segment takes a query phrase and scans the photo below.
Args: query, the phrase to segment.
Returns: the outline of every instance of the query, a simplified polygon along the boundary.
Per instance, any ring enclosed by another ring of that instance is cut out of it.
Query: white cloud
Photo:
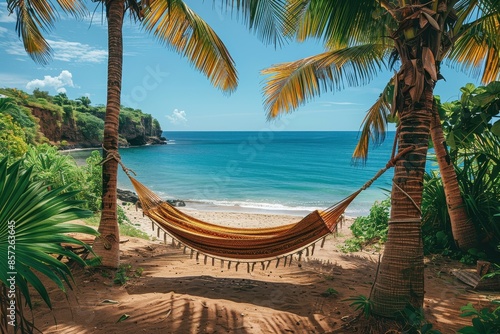
[[[47,41],[53,50],[53,58],[57,60],[69,62],[81,62],[100,63],[106,60],[108,54],[106,50],[96,48],[87,44],[83,44],[78,42],[73,42],[62,40],[58,41],[48,40]]]
[[[45,76],[43,80],[39,79],[35,79],[31,81],[26,85],[26,89],[29,91],[35,90],[33,89],[38,88],[44,89],[51,88],[55,89],[59,93],[66,93],[66,87],[75,87],[72,79],[72,75],[68,70],[63,70],[57,77],[53,77],[49,75]]]
[[[27,56],[27,54],[24,48],[22,43],[19,41],[3,41],[5,42],[0,42],[0,47],[7,53],[12,55],[21,56]]]
[[[186,112],[184,110],[180,111],[178,109],[174,109],[174,110],[171,115],[167,115],[166,118],[173,124],[183,124],[187,122]]]
[[[1,36],[5,35],[8,31],[9,30],[5,28],[0,26],[0,36]]]
[[[47,40],[53,51],[52,54],[53,59],[66,62],[81,63],[101,63],[106,61],[108,52],[105,50],[96,48],[87,44],[83,44],[78,42],[73,42],[62,40],[57,41]],[[21,41],[17,40],[11,40],[7,41],[0,41],[0,46],[8,54],[27,57],[27,54]],[[5,32],[0,28],[0,36],[7,32],[6,30]]]

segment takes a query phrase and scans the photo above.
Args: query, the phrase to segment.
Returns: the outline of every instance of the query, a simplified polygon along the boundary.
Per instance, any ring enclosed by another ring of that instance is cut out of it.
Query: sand
[[[340,230],[337,238],[329,236],[323,249],[316,248],[314,256],[286,267],[272,265],[265,271],[259,265],[249,274],[244,266],[237,271],[220,266],[220,262],[204,264],[203,258],[193,260],[180,249],[164,244],[159,240],[146,240],[123,236],[121,248],[121,264],[131,267],[125,285],[113,283],[114,271],[99,269],[74,269],[75,289],[66,295],[54,287],[49,288],[54,306],[52,312],[38,299],[34,312],[35,323],[43,333],[135,333],[340,333],[363,332],[366,321],[362,319],[352,322],[357,314],[344,299],[360,295],[368,296],[375,276],[379,254],[374,251],[365,251],[348,254],[340,253],[339,246],[349,235],[348,225],[353,221],[349,219]],[[489,305],[488,300],[500,298],[498,293],[469,291],[468,286],[451,276],[451,270],[463,267],[459,262],[437,257],[426,259],[425,277],[426,281],[425,312],[426,318],[444,333],[452,333],[471,322],[469,318],[459,318],[460,307],[470,302],[479,307]],[[297,221],[298,217],[284,215],[252,214],[241,212],[206,212],[190,210],[191,214],[207,221],[222,224],[238,224],[242,226],[271,226]],[[127,214],[138,227],[156,237],[156,232],[151,230],[151,223],[132,207],[127,207]]]

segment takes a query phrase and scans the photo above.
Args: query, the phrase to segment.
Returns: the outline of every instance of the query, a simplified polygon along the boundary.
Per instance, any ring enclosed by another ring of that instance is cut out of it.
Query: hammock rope
[[[115,153],[106,158],[117,160],[130,180],[138,196],[144,214],[152,220],[152,230],[157,224],[157,235],[160,236],[160,228],[164,233],[164,242],[167,242],[167,234],[171,236],[173,245],[179,248],[184,246],[184,252],[191,248],[191,258],[196,253],[197,261],[202,254],[206,263],[208,258],[212,258],[212,266],[215,258],[221,261],[221,266],[224,266],[224,261],[228,261],[228,269],[232,262],[236,262],[235,270],[240,263],[247,263],[247,271],[253,270],[255,264],[260,262],[262,267],[268,268],[272,260],[277,260],[277,266],[282,258],[285,265],[290,265],[294,255],[298,255],[299,262],[303,255],[308,256],[314,254],[315,244],[323,238],[321,248],[327,235],[336,232],[338,224],[342,222],[344,213],[348,206],[356,197],[359,193],[371,186],[373,182],[396,163],[400,158],[414,148],[409,147],[390,159],[386,166],[376,173],[376,175],[355,192],[337,203],[322,211],[315,210],[296,223],[274,227],[262,228],[241,228],[212,224],[193,217],[181,211],[161,198],[131,175],[131,170],[125,167]]]

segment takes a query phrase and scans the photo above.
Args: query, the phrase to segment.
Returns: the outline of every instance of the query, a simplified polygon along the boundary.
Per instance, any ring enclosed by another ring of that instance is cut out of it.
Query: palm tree
[[[120,158],[118,152],[118,132],[121,95],[123,46],[122,39],[122,27],[125,10],[129,10],[132,17],[144,24],[146,30],[187,58],[193,65],[210,79],[213,85],[227,92],[231,92],[237,87],[237,76],[233,61],[223,43],[212,29],[181,0],[94,0],[103,4],[108,22],[108,60],[107,101],[103,140],[103,163],[102,180],[103,186],[101,219],[99,227],[100,237],[94,242],[94,251],[101,257],[103,266],[117,268],[119,264],[119,237],[116,206],[117,169]],[[36,62],[47,63],[50,59],[51,49],[40,31],[50,28],[56,18],[56,11],[49,0],[26,2],[17,0],[7,0],[9,11],[17,13],[17,30],[24,43],[25,49]],[[75,15],[81,15],[86,11],[82,0],[57,0],[63,11]]]
[[[119,264],[119,233],[117,219],[117,199],[116,195],[117,183],[117,169],[119,161],[118,146],[118,135],[122,73],[122,60],[123,56],[122,29],[124,13],[126,9],[131,11],[132,16],[143,23],[147,31],[151,32],[161,41],[169,45],[176,51],[187,57],[194,66],[208,77],[214,86],[231,93],[237,86],[237,76],[232,59],[222,42],[211,28],[184,3],[180,0],[159,0],[151,1],[121,0],[104,1],[108,23],[108,71],[107,102],[104,129],[103,144],[103,152],[104,158],[102,179],[103,185],[101,219],[98,231],[102,234],[94,244],[94,250],[102,259],[102,265],[117,268]]]
[[[443,182],[449,217],[452,228],[452,232],[456,246],[464,251],[476,247],[478,242],[476,230],[467,213],[465,207],[459,188],[456,172],[448,157],[448,152],[439,115],[434,104],[430,133],[437,159],[441,177]],[[391,104],[393,98],[394,86],[394,81],[390,80],[383,92],[372,107],[369,110],[363,122],[362,130],[362,134],[354,152],[354,157],[363,159],[367,157],[369,141],[371,136],[376,143],[384,140],[388,120],[395,121]]]
[[[431,121],[431,136],[443,184],[451,225],[453,237],[457,246],[463,250],[467,250],[476,247],[478,242],[477,233],[474,224],[467,213],[465,204],[461,195],[460,189],[454,165],[449,156],[439,114],[435,104]]]
[[[398,150],[413,147],[412,152],[396,163],[391,200],[392,207],[388,238],[371,297],[375,314],[392,317],[409,303],[418,308],[423,305],[424,287],[420,205],[433,109],[433,92],[436,82],[441,79],[440,64],[446,58],[454,65],[473,74],[482,73],[482,81],[487,82],[499,77],[499,22],[500,4],[494,0],[471,0],[457,1],[447,0],[417,1],[401,0],[397,1],[375,0],[344,1],[339,0],[287,0],[287,10],[290,30],[284,31],[300,40],[312,37],[323,39],[326,49],[324,53],[295,61],[274,65],[262,72],[268,77],[264,89],[266,107],[269,119],[292,111],[300,105],[327,90],[339,90],[346,86],[357,86],[367,83],[380,71],[399,63],[399,69],[381,95],[392,99],[382,98],[368,111],[361,138],[354,157],[366,157],[369,139],[383,139],[388,117],[398,117]]]

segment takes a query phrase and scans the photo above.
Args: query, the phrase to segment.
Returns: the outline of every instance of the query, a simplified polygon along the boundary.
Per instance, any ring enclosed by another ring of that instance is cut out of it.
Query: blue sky
[[[139,24],[126,20],[124,27],[124,64],[123,71],[122,104],[143,110],[157,118],[165,131],[207,131],[220,130],[231,131],[275,129],[291,131],[331,131],[358,130],[367,109],[372,105],[391,75],[388,71],[382,73],[367,86],[348,88],[340,92],[327,92],[288,115],[282,116],[279,120],[268,122],[263,105],[261,70],[273,64],[295,60],[322,52],[321,44],[317,41],[289,44],[277,49],[265,45],[242,24],[228,14],[222,14],[220,9],[210,1],[185,0],[187,4],[206,21],[210,24],[226,45],[236,63],[239,79],[239,85],[236,91],[230,95],[224,94],[213,86],[183,58],[160,43],[141,29]],[[18,88],[30,93],[36,88],[47,91],[53,96],[62,90],[72,99],[85,95],[90,97],[93,105],[105,104],[106,94],[107,38],[106,24],[99,7],[93,16],[78,20],[70,18],[61,18],[46,36],[54,50],[52,62],[45,66],[37,64],[28,57],[15,31],[15,20],[13,15],[9,16],[5,4],[2,0],[0,4],[0,87]],[[469,82],[478,85],[478,81],[443,65],[442,72],[447,81],[439,81],[435,91],[445,101],[459,99],[459,88]],[[96,5],[88,1],[88,9],[93,12]]]

